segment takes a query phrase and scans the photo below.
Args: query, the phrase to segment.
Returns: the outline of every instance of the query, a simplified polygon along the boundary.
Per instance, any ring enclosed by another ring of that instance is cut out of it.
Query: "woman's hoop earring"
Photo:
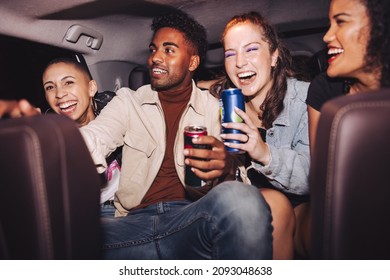
[[[47,108],[44,114],[45,114],[45,115],[49,113],[54,113],[54,110],[52,108],[48,108],[48,110]]]
[[[94,97],[91,98],[91,103],[92,109],[96,117],[97,116],[98,116],[100,112],[99,112],[98,108],[97,103]]]

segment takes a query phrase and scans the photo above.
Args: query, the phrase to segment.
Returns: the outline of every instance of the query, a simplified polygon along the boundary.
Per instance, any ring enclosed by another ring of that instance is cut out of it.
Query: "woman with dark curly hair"
[[[315,135],[322,105],[327,101],[333,98],[344,94],[348,95],[390,86],[390,4],[388,0],[332,0],[329,11],[330,27],[323,39],[327,43],[329,56],[327,72],[322,74],[315,78],[310,86],[307,100],[310,125],[310,139],[312,152],[315,141]]]
[[[323,39],[328,45],[328,67],[326,73],[322,73],[314,79],[310,86],[307,101],[308,108],[311,151],[314,151],[315,137],[322,105],[327,101],[341,95],[351,95],[390,86],[390,5],[389,0],[331,0],[329,12],[330,27]],[[310,253],[310,211],[303,221],[300,233],[302,250]]]
[[[305,101],[309,84],[294,78],[295,74],[292,69],[290,53],[280,40],[273,26],[257,12],[251,12],[235,16],[228,22],[222,35],[222,42],[225,52],[225,66],[227,77],[212,86],[211,90],[214,95],[219,95],[222,89],[232,86],[241,89],[245,98],[245,112],[236,109],[236,113],[246,122],[242,123],[223,123],[223,127],[241,130],[244,134],[221,134],[222,139],[232,139],[241,141],[241,144],[225,143],[229,147],[239,149],[247,153],[236,157],[237,169],[237,179],[258,187],[269,205],[272,213],[274,230],[273,235],[273,259],[288,259],[293,258],[293,240],[296,217],[308,198],[308,178],[310,159],[308,131],[308,121]]]

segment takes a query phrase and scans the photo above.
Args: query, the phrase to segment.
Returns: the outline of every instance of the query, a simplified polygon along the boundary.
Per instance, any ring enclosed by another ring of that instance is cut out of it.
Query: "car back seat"
[[[136,66],[131,72],[129,76],[129,88],[133,90],[137,90],[138,88],[142,86],[150,83],[150,78],[149,73],[147,68],[142,66]]]
[[[5,120],[0,120],[0,191],[2,199],[0,205],[0,259],[100,259],[100,228],[99,213],[100,181],[89,152],[74,121],[56,114],[49,114],[39,116]]]
[[[390,89],[367,93],[340,97],[327,102],[322,108],[317,133],[310,176],[310,186],[312,209],[312,255],[313,259],[390,259],[390,223],[388,217],[390,210]]]

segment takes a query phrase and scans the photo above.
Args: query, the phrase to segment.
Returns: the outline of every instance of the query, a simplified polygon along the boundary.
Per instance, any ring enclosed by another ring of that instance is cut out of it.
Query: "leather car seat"
[[[88,150],[77,127],[75,122],[66,117],[55,114],[43,115],[16,119],[0,120],[0,190],[2,199],[0,205],[0,259],[99,259],[101,249],[99,204],[100,192],[100,180]]]
[[[142,66],[136,66],[131,72],[129,76],[129,88],[133,90],[137,90],[138,88],[142,86],[150,83],[150,78],[149,74],[148,69]]]
[[[372,92],[340,97],[327,102],[322,109],[316,137],[316,141],[310,176],[310,185],[312,213],[312,259],[390,259],[390,224],[388,216],[390,212],[390,89]]]

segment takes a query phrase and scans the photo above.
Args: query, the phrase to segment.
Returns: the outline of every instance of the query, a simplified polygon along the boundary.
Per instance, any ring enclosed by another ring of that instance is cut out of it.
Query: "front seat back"
[[[100,234],[99,211],[100,181],[89,152],[74,121],[56,114],[51,114],[17,119],[0,120],[0,190],[2,199],[0,205],[0,259],[100,259]]]
[[[310,177],[311,197],[313,214],[312,219],[312,255],[314,259],[390,259],[390,224],[388,216],[390,212],[390,89],[374,92],[364,93],[352,96],[338,98],[330,101],[323,106],[318,127]]]

